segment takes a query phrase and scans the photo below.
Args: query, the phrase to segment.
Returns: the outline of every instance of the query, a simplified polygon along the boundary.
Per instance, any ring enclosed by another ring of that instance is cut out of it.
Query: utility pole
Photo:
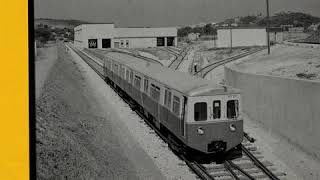
[[[230,23],[230,53],[232,53],[233,47],[232,42],[233,44],[232,39],[232,27]]]
[[[268,54],[270,54],[270,43],[269,28],[269,0],[266,0],[266,4],[267,8],[266,6],[267,12],[267,29],[266,27],[267,33],[267,42],[268,50]]]

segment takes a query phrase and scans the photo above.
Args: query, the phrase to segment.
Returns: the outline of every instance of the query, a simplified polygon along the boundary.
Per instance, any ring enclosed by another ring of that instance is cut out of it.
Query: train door
[[[183,136],[184,136],[185,122],[185,111],[186,111],[184,103],[186,102],[184,96],[177,92],[173,92],[172,103],[172,113],[173,115],[170,120],[172,125],[172,128],[175,132],[180,133],[176,135]]]
[[[172,92],[169,88],[165,88],[164,93],[164,98],[163,98],[164,100],[163,105],[161,109],[160,115],[161,121],[168,123],[169,123],[169,118],[168,114],[170,113],[172,104]]]
[[[226,110],[225,114],[227,119],[238,119],[241,114],[240,98],[240,94],[229,94],[231,95],[227,95],[225,105],[226,105],[225,112]]]
[[[188,109],[187,108],[187,99],[184,95],[183,97],[182,108],[182,114],[180,124],[180,128],[181,136],[185,137],[185,120],[187,113]]]

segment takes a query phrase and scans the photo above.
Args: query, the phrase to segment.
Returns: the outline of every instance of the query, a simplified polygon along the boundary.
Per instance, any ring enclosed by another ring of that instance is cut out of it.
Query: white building
[[[188,34],[188,38],[190,41],[194,41],[198,39],[199,39],[200,35],[200,33],[190,33]]]
[[[228,27],[226,28],[219,28],[217,31],[217,47],[230,47],[232,44],[232,47],[254,46],[266,46],[267,44],[267,33],[266,28],[258,27]]]
[[[163,28],[116,28],[113,23],[108,24],[83,24],[78,26],[74,28],[74,42],[77,47],[84,48],[142,48],[162,46],[177,46],[177,28],[173,27]]]

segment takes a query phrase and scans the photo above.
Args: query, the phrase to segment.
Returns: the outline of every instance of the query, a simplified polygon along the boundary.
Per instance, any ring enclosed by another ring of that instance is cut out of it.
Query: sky
[[[34,11],[36,18],[74,19],[83,20],[91,22],[109,23],[114,22],[118,27],[147,26],[153,27],[168,26],[179,26],[190,25],[205,22],[218,22],[228,18],[240,16],[251,15],[260,13],[265,14],[266,10],[266,0],[34,0]],[[320,0],[269,0],[271,14],[283,11],[296,11],[308,13],[320,17]]]

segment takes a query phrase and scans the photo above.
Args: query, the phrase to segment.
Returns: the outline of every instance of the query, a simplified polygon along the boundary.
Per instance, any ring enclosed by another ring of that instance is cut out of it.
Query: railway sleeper
[[[223,169],[224,169],[224,165],[222,164],[216,164],[214,165],[208,166],[206,167],[208,171],[213,172],[220,169],[220,170]],[[243,163],[237,164],[239,166],[243,169],[247,169],[256,168],[255,164],[252,162],[247,162]],[[262,161],[263,165],[267,167],[274,165],[268,161]]]

